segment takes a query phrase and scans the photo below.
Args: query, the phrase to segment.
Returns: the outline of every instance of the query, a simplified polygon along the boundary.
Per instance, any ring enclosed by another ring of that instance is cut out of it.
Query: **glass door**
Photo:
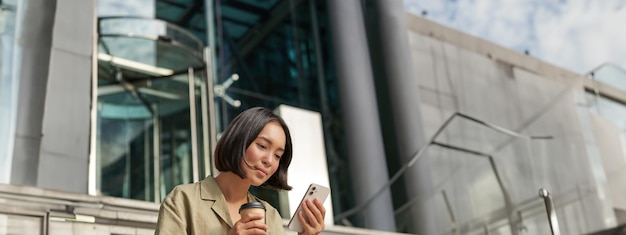
[[[99,18],[97,126],[96,130],[97,188],[101,194],[111,196],[158,202],[176,185],[197,181],[205,176],[203,156],[206,141],[204,133],[207,117],[206,104],[207,96],[205,66],[202,43],[185,30],[169,23],[153,19],[122,17]]]

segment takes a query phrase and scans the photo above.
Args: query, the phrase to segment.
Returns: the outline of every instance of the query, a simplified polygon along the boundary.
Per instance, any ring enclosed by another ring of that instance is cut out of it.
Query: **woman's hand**
[[[312,202],[307,199],[303,205],[302,210],[297,214],[298,218],[301,223],[303,228],[304,228],[304,232],[298,234],[305,235],[316,235],[320,233],[325,227],[324,220],[326,211],[322,203],[317,199]]]
[[[263,220],[264,216],[260,214],[250,214],[249,216],[243,217],[233,225],[233,227],[228,233],[228,235],[268,235],[267,231],[268,227]]]

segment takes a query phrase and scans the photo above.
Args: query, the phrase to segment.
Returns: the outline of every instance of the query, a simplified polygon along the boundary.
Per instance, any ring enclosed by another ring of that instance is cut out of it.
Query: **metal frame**
[[[189,68],[188,71],[189,102],[190,112],[191,149],[192,165],[192,176],[193,182],[199,182],[199,173],[198,150],[197,125],[196,99],[195,90],[196,83],[195,80],[195,73],[193,68]]]
[[[204,128],[205,132],[203,136],[204,150],[204,154],[205,174],[210,173],[213,175],[217,175],[218,172],[216,168],[213,167],[212,160],[212,154],[217,142],[217,131],[215,107],[214,92],[214,79],[213,62],[212,58],[213,58],[212,50],[207,46],[204,51],[204,55],[206,66],[205,72],[206,74],[206,85],[207,97],[206,105],[202,106],[208,108],[208,117],[205,117],[207,112],[203,112],[203,117],[209,122],[202,122],[205,123]],[[208,127],[210,130],[206,130]]]
[[[97,92],[98,86],[98,60],[97,58],[99,37],[97,27],[98,27],[97,10],[94,5],[93,11],[92,48],[92,62],[91,67],[92,71],[91,84],[91,88],[90,127],[89,141],[88,164],[88,184],[87,186],[89,195],[97,195],[99,183],[98,167],[97,150],[97,137],[96,133],[98,129],[97,124],[98,102],[98,96]]]
[[[154,186],[153,190],[154,196],[154,202],[160,202],[162,197],[161,194],[161,160],[162,152],[161,145],[161,132],[162,130],[161,125],[161,121],[158,115],[153,115],[153,158],[154,180],[153,178]],[[156,104],[153,104],[153,109],[158,113],[160,107]]]

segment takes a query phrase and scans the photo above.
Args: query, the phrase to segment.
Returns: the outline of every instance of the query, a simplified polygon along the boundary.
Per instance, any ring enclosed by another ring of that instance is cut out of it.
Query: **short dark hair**
[[[216,167],[218,171],[231,171],[244,179],[246,176],[242,168],[242,160],[246,150],[258,136],[267,123],[272,122],[277,122],[283,129],[286,137],[286,141],[283,154],[279,162],[279,166],[276,172],[264,183],[260,186],[276,189],[290,190],[293,188],[287,184],[287,171],[292,158],[292,142],[289,130],[286,124],[282,118],[266,108],[259,107],[255,107],[246,110],[239,114],[230,124],[223,133],[216,146],[214,154]]]

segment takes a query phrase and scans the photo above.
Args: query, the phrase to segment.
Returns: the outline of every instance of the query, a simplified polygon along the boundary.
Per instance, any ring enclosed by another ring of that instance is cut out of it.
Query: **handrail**
[[[539,191],[539,196],[544,199],[546,210],[548,216],[548,220],[551,230],[551,234],[554,235],[560,235],[560,231],[559,227],[556,213],[554,209],[554,204],[549,191],[548,190],[544,188],[540,188]]]

